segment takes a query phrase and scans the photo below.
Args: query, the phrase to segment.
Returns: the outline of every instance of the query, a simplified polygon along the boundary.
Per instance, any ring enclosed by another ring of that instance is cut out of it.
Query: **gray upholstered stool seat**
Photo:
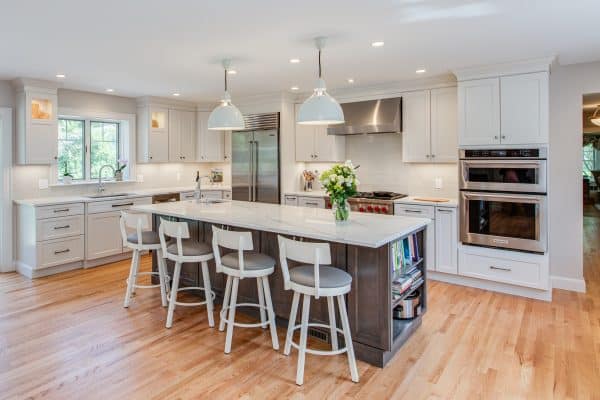
[[[157,232],[151,231],[143,231],[141,235],[142,237],[142,243],[145,244],[160,244],[160,238]],[[139,243],[138,238],[138,234],[135,232],[128,235],[127,236],[127,242],[137,244]]]
[[[350,275],[341,269],[329,266],[319,266],[319,286],[322,288],[333,288],[344,287],[351,284],[352,278]],[[289,272],[291,281],[297,284],[311,287],[315,287],[314,269],[314,265],[302,265],[290,269]]]
[[[200,256],[212,253],[212,249],[210,245],[190,239],[181,240],[183,256]],[[177,242],[173,242],[167,246],[167,253],[178,254]]]
[[[275,259],[267,255],[250,251],[246,251],[248,252],[243,252],[244,262],[244,268],[248,270],[257,270],[273,268],[276,263]],[[226,267],[234,269],[239,269],[239,258],[237,252],[233,252],[225,255],[221,258],[221,264]]]

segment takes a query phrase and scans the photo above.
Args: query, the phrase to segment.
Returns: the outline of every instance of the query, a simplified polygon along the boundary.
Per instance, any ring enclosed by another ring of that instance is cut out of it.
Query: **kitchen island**
[[[392,294],[393,282],[403,269],[416,267],[420,270],[424,282],[426,277],[424,262],[425,228],[430,219],[359,213],[352,213],[348,222],[335,224],[331,210],[235,201],[207,202],[189,201],[135,206],[131,210],[153,214],[153,226],[156,231],[162,217],[187,222],[193,239],[210,243],[212,238],[212,224],[234,230],[247,230],[252,232],[255,250],[268,254],[279,261],[277,234],[301,240],[330,242],[333,266],[348,272],[353,277],[352,290],[347,296],[348,312],[354,346],[357,358],[382,368],[417,328],[427,307],[427,288],[425,283],[406,292],[400,298]],[[281,268],[277,266],[274,274],[269,277],[275,311],[280,328],[286,327],[292,300],[292,292],[283,290],[283,278]],[[393,310],[411,292],[418,293],[420,300],[420,314],[411,319],[394,319]],[[182,270],[181,285],[199,286],[201,275],[198,264],[185,264]],[[240,302],[257,302],[256,283],[252,280],[241,280],[238,297]],[[327,301],[323,298],[314,301],[311,311],[311,321],[328,324]],[[211,283],[218,299],[222,299],[225,283],[224,275],[215,273],[214,260],[210,269]],[[409,257],[408,265],[398,261],[402,242],[409,237],[417,250],[414,257]],[[330,341],[328,330],[310,329],[308,334]]]

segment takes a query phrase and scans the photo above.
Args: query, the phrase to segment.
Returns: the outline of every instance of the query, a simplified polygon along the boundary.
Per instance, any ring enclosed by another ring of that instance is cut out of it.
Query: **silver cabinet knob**
[[[427,153],[426,158],[430,158],[430,155],[428,154]]]
[[[433,154],[432,153],[431,158],[434,158],[435,156],[435,154]]]
[[[501,136],[502,139],[506,139],[506,136],[504,135]]]
[[[494,139],[498,140],[496,139],[500,138],[496,135],[494,137]]]

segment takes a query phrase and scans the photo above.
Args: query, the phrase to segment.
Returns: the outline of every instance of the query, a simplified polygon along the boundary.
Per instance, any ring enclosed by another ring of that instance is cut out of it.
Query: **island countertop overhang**
[[[219,203],[209,203],[188,200],[176,202],[134,206],[131,211],[143,212],[185,219],[265,231],[313,239],[373,248],[377,248],[424,227],[432,221],[427,218],[383,215],[360,213],[352,213],[348,222],[339,224],[335,222],[331,210],[272,204],[237,201],[227,201]]]

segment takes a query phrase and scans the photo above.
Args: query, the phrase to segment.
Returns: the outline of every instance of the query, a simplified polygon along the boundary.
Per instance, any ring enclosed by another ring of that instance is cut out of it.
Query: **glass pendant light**
[[[593,115],[590,119],[590,122],[595,125],[600,126],[600,115],[598,115],[600,110],[600,106],[598,106],[595,111]]]
[[[230,60],[223,60],[222,64],[224,69],[224,94],[220,105],[217,106],[211,113],[208,120],[208,130],[222,130],[226,131],[231,130],[241,130],[245,128],[245,125],[243,116],[237,107],[232,104],[230,96],[228,92],[228,86],[227,82],[228,74],[228,69],[230,65]]]
[[[326,125],[341,124],[345,122],[342,108],[336,100],[327,93],[325,82],[322,77],[321,56],[321,52],[325,43],[325,37],[317,37],[315,41],[318,52],[318,69],[319,75],[314,92],[300,107],[297,118],[297,123],[304,125]]]

